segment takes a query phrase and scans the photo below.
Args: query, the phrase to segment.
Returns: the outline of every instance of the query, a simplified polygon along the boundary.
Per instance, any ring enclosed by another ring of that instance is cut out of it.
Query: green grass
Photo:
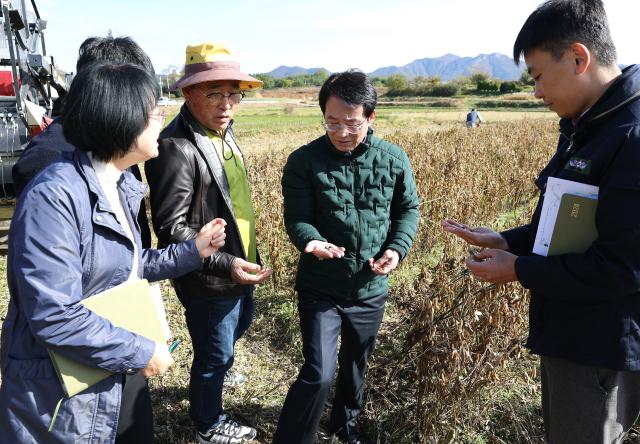
[[[250,99],[253,101],[241,104],[235,116],[235,130],[239,138],[251,138],[249,139],[276,137],[293,133],[307,133],[316,128],[319,136],[323,131],[321,126],[322,116],[319,106],[315,103],[303,103],[289,99]],[[428,106],[433,103],[434,99],[413,103],[403,102],[397,105],[381,105],[377,107],[374,128],[384,134],[400,129],[425,128],[436,129],[463,125],[469,108],[475,106],[475,102],[485,97],[469,96],[455,102],[456,107]],[[526,118],[538,118],[555,119],[556,115],[543,108],[521,109],[522,101],[517,100],[503,101],[487,110],[480,110],[487,125]],[[169,109],[168,123],[178,110],[178,108]],[[281,103],[269,103],[275,100]]]
[[[288,114],[284,112],[271,111],[259,113],[249,114],[238,113],[235,119],[238,123],[238,135],[242,135],[248,137],[257,137],[268,134],[278,135],[278,133],[287,132],[306,131],[307,129],[316,126],[320,131],[321,125],[321,117],[316,114]]]

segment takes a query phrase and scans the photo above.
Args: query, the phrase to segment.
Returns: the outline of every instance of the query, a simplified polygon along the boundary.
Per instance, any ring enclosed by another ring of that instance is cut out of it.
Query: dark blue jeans
[[[252,321],[254,312],[253,288],[249,295],[240,297],[204,297],[177,294],[185,309],[186,320],[194,351],[189,390],[190,408],[190,415],[199,431],[205,432],[220,421],[223,415],[222,402],[222,392],[225,373],[233,366],[235,342],[245,333]]]
[[[334,398],[329,425],[329,433],[337,433],[346,438],[356,437],[356,419],[363,406],[363,388],[368,359],[375,348],[375,342],[382,319],[387,298],[385,294],[363,301],[338,301],[316,294],[300,292],[298,306],[303,346],[304,364],[287,395],[273,440],[274,444],[314,444],[319,423],[336,370],[336,355],[339,365]],[[341,343],[338,353],[338,342],[340,337]]]

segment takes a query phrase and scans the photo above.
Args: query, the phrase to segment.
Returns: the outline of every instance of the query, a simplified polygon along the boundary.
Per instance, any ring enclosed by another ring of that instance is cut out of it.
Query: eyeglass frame
[[[243,100],[245,96],[245,92],[241,90],[241,91],[228,94],[225,94],[218,92],[205,93],[205,92],[198,88],[198,90],[211,104],[216,105],[220,104],[223,99],[228,99],[227,100],[230,105],[235,105],[239,104]],[[232,101],[231,97],[235,95],[240,95],[240,99],[236,102]],[[215,100],[210,96],[215,96],[213,95],[219,96],[219,99]]]
[[[162,126],[165,123],[167,116],[165,112],[159,112],[161,113],[149,114],[149,118],[150,118],[157,120]]]
[[[365,124],[371,123],[367,117],[364,121],[357,125],[350,125],[330,124],[323,120],[321,124],[324,129],[328,132],[339,132],[342,128],[346,130],[348,134],[354,135],[359,133],[362,129]],[[334,129],[330,129],[331,126]]]

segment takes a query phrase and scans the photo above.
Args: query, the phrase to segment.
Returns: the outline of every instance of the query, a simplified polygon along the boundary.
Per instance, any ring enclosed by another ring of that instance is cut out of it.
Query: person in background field
[[[60,119],[56,118],[41,134],[31,140],[12,169],[16,197],[19,197],[22,191],[29,181],[48,165],[61,158],[62,153],[75,151],[75,147],[65,139]],[[83,68],[94,62],[132,63],[141,67],[151,74],[155,75],[154,68],[147,54],[129,37],[89,37],[79,47],[79,55],[76,66],[76,71],[80,72]],[[137,218],[140,229],[143,248],[151,248],[151,234],[146,213],[145,203],[143,199]],[[130,170],[138,180],[142,180],[138,165],[132,165]]]
[[[473,107],[470,112],[467,114],[466,119],[466,125],[468,128],[472,128],[479,127],[480,125],[483,121],[478,111],[476,111]]]
[[[313,444],[338,361],[338,373],[329,429],[342,443],[359,444],[367,441],[357,430],[356,420],[363,407],[363,388],[368,359],[372,353],[387,299],[388,277],[412,246],[418,223],[418,197],[409,159],[401,148],[374,136],[371,125],[375,118],[377,94],[369,78],[357,69],[331,75],[321,88],[319,98],[326,134],[293,152],[287,160],[282,177],[285,226],[290,239],[300,252],[296,283],[303,346],[304,364],[287,395],[273,440],[277,444]]]
[[[640,67],[634,64],[621,71],[616,61],[616,50],[610,34],[606,13],[601,0],[552,0],[542,4],[526,20],[514,44],[514,60],[518,64],[522,55],[535,84],[535,95],[560,117],[560,134],[556,153],[534,181],[541,194],[530,224],[499,233],[486,228],[475,228],[450,220],[443,221],[444,229],[485,250],[467,261],[468,268],[480,280],[496,283],[517,281],[531,292],[527,347],[541,358],[542,407],[547,441],[553,444],[621,443],[640,413],[640,76]],[[552,177],[599,186],[595,222],[598,237],[585,252],[540,256],[532,253],[548,178]]]
[[[83,68],[74,79],[66,99],[62,120],[65,139],[76,148],[48,166],[26,185],[17,204],[10,231],[7,272],[10,300],[6,318],[3,323],[0,350],[1,385],[0,390],[0,436],[3,442],[40,443],[96,442],[105,443],[153,443],[153,427],[150,403],[139,404],[138,390],[130,391],[127,385],[147,387],[143,378],[162,374],[172,362],[167,345],[158,343],[119,327],[84,307],[81,300],[125,282],[146,278],[151,281],[172,278],[203,267],[203,260],[224,245],[224,221],[218,219],[202,225],[194,239],[159,250],[143,249],[135,218],[146,188],[126,169],[157,155],[157,141],[164,119],[157,106],[158,86],[154,76],[134,64],[97,63]],[[63,398],[63,392],[47,350],[89,366],[102,368],[114,374],[70,398]],[[51,432],[48,427],[57,410],[57,418]],[[59,410],[55,406],[62,399]],[[120,414],[127,410],[130,416]]]
[[[160,135],[159,157],[145,163],[145,173],[151,189],[151,206],[153,227],[160,245],[167,245],[193,238],[196,234],[194,228],[213,216],[224,218],[227,223],[227,235],[225,247],[209,258],[204,268],[173,281],[177,296],[185,309],[185,315],[194,350],[189,391],[190,415],[196,427],[196,440],[201,443],[239,443],[256,437],[256,430],[233,421],[222,411],[222,384],[242,383],[244,376],[230,371],[234,361],[234,345],[251,324],[254,312],[253,287],[269,278],[271,269],[261,268],[256,243],[255,218],[244,159],[233,133],[233,117],[246,90],[260,87],[262,82],[241,72],[238,64],[225,46],[217,43],[205,43],[186,47],[185,75],[172,86],[172,90],[181,89],[186,100],[179,113]]]

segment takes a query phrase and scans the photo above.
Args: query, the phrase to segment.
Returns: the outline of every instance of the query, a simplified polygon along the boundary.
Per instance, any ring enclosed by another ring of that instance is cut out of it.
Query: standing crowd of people
[[[128,37],[89,38],[80,47],[76,76],[64,101],[63,112],[43,133],[32,140],[13,170],[18,200],[11,227],[7,271],[10,299],[0,344],[0,442],[40,443],[51,442],[150,443],[154,439],[153,416],[147,378],[163,374],[173,362],[167,346],[117,326],[83,306],[83,299],[130,281],[170,279],[183,309],[193,349],[188,396],[195,437],[198,443],[241,444],[257,438],[257,430],[226,415],[222,398],[224,385],[245,383],[243,376],[233,371],[235,345],[251,325],[254,314],[254,288],[271,277],[271,270],[262,263],[246,162],[234,133],[234,116],[247,91],[260,89],[262,82],[244,72],[224,43],[187,45],[184,75],[171,87],[184,95],[184,106],[166,127],[153,66],[144,51]],[[640,204],[640,137],[640,67],[619,68],[602,0],[548,0],[530,15],[517,36],[513,54],[516,65],[523,59],[535,83],[535,95],[561,118],[557,152],[536,178],[541,198],[529,224],[500,233],[453,220],[442,221],[443,229],[484,250],[466,259],[469,271],[480,280],[495,283],[518,282],[531,291],[528,349],[541,357],[542,410],[548,443],[620,443],[640,414]],[[329,75],[318,95],[325,133],[290,153],[283,170],[284,227],[300,255],[295,280],[304,362],[284,401],[272,442],[280,444],[313,443],[335,378],[328,430],[340,443],[361,444],[369,441],[358,429],[368,361],[374,349],[389,293],[388,277],[411,250],[419,219],[419,199],[410,161],[404,149],[373,134],[378,94],[366,73],[353,69]],[[551,177],[599,186],[595,220],[598,237],[585,252],[545,256],[532,254],[547,181]],[[65,397],[49,352],[107,371],[112,375],[71,397]],[[143,197],[148,190],[157,248],[153,248]],[[473,108],[466,118],[468,127],[476,127],[482,120]],[[148,187],[142,183],[138,163],[143,163]]]

